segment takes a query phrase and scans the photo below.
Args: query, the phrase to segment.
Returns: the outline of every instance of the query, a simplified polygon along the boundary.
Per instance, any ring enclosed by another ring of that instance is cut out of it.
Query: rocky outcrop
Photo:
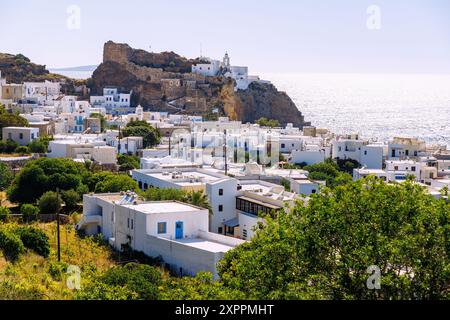
[[[2,73],[2,77],[6,78],[7,82],[14,83],[21,83],[25,81],[39,81],[48,80],[51,76],[51,75],[44,65],[38,65],[33,63],[26,57],[20,54],[15,55],[2,53],[0,56],[0,70]]]
[[[79,94],[79,87],[85,86],[85,81],[72,79],[66,77],[58,74],[51,73],[47,70],[45,65],[39,65],[31,62],[30,59],[21,54],[14,55],[10,54],[0,53],[0,69],[2,77],[4,77],[8,83],[39,82],[47,81],[61,82],[62,87],[62,91],[68,94],[77,95]]]
[[[306,125],[310,125],[310,123],[306,123],[302,114],[291,99],[286,93],[278,91],[274,85],[254,82],[245,90],[234,91],[233,85],[224,86],[221,92],[220,97],[224,104],[223,108],[226,114],[233,120],[239,120],[245,122],[249,122],[253,123],[260,118],[275,119],[284,125],[288,123],[292,123],[296,126],[301,128]]]
[[[191,66],[200,61],[196,59],[187,59],[172,52],[154,53],[134,49],[126,44],[121,44],[110,41],[104,45],[103,63],[94,72],[90,85],[92,94],[100,94],[105,86],[114,86],[128,92],[133,90],[132,101],[133,105],[141,104],[146,110],[155,111],[162,111],[179,114],[210,115],[213,110],[218,110],[221,115],[226,115],[231,119],[246,122],[253,122],[262,117],[278,120],[282,124],[292,123],[300,128],[306,124],[301,113],[287,94],[278,91],[273,85],[255,82],[251,84],[247,90],[234,90],[235,81],[224,77],[206,77],[191,73]]]

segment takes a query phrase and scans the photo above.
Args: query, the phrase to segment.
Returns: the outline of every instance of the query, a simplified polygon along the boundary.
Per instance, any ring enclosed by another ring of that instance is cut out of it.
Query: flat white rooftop
[[[122,206],[146,214],[167,213],[182,212],[194,212],[206,210],[186,204],[175,202],[168,202],[154,202],[142,203],[135,205],[124,205]]]
[[[134,170],[136,172],[147,175],[160,180],[169,181],[176,183],[180,185],[188,185],[197,184],[210,183],[218,181],[227,177],[225,176],[218,176],[195,170],[184,170],[178,171],[182,174],[175,175],[173,179],[173,175],[177,170],[168,171],[168,175],[162,171],[156,172],[152,172],[149,170]],[[194,182],[189,182],[192,180]]]
[[[361,174],[386,174],[386,171],[385,171],[381,169],[357,169],[357,171]]]
[[[234,248],[233,246],[228,245],[199,238],[195,238],[193,239],[186,239],[176,240],[176,241],[188,246],[207,251],[217,253],[224,252],[224,253]]]

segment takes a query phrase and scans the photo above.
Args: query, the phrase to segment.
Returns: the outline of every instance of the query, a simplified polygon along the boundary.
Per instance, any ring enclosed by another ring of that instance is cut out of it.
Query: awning
[[[278,210],[283,208],[280,206],[275,205],[265,202],[260,201],[255,199],[243,196],[238,197],[236,198],[239,199],[246,201],[266,207],[270,209],[277,210]]]
[[[233,228],[239,226],[239,220],[236,216],[236,218],[229,220],[223,223],[227,227],[231,227]]]

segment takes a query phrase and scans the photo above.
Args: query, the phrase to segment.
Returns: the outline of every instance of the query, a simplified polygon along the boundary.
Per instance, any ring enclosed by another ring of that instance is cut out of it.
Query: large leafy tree
[[[59,159],[41,158],[34,161],[28,162],[21,171],[14,179],[11,186],[8,190],[9,199],[13,202],[22,203],[35,203],[37,199],[47,191],[55,191],[58,187],[61,191],[74,189],[75,190],[83,189],[82,186],[88,178],[90,174],[83,165],[68,159]]]
[[[160,135],[158,131],[148,123],[144,121],[135,121],[127,124],[127,125],[123,131],[123,136],[126,137],[134,136],[139,137],[143,137],[144,148],[151,147],[155,146],[155,145],[159,144],[160,140]]]
[[[219,265],[219,273],[225,286],[247,292],[250,298],[270,299],[450,299],[450,206],[443,200],[436,200],[417,185],[409,181],[403,184],[390,185],[374,178],[370,178],[331,189],[325,189],[319,194],[312,197],[308,205],[298,204],[291,213],[278,214],[274,219],[267,217],[267,226],[261,226],[253,240],[227,253]],[[374,265],[381,270],[381,289],[372,291],[367,285],[370,275],[367,269]]]
[[[117,156],[117,158],[119,167],[119,171],[123,171],[122,172],[140,168],[140,162],[138,157],[129,155],[123,155],[121,154]]]
[[[94,192],[99,193],[115,192],[128,191],[128,190],[137,192],[139,190],[137,182],[127,175],[121,174],[115,174],[108,172],[104,172],[106,173],[96,174],[94,178],[97,182],[95,183]]]
[[[328,161],[307,166],[303,168],[309,172],[308,177],[314,180],[319,180],[326,181],[328,187],[335,187],[340,185],[344,185],[350,182],[352,179],[351,175],[347,173],[341,172],[339,166],[331,160],[326,160]]]

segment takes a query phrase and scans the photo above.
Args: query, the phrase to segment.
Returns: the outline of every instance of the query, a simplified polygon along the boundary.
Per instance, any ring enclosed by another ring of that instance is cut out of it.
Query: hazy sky
[[[86,0],[0,0],[0,52],[23,53],[34,61],[52,67],[80,66],[101,63],[103,43],[109,40],[127,43],[136,48],[157,51],[173,51],[188,57],[199,57],[201,43],[204,55],[220,59],[227,49],[234,65],[249,65],[251,73],[270,72],[415,72],[450,73],[450,1],[444,0],[245,0],[216,1],[212,0],[130,0],[126,1]],[[80,28],[76,30],[77,23],[67,11],[69,5],[77,5],[80,9]],[[368,15],[367,10],[372,4],[380,8],[380,21],[372,12]],[[372,30],[366,25],[369,18],[373,26],[381,25],[381,29]]]

